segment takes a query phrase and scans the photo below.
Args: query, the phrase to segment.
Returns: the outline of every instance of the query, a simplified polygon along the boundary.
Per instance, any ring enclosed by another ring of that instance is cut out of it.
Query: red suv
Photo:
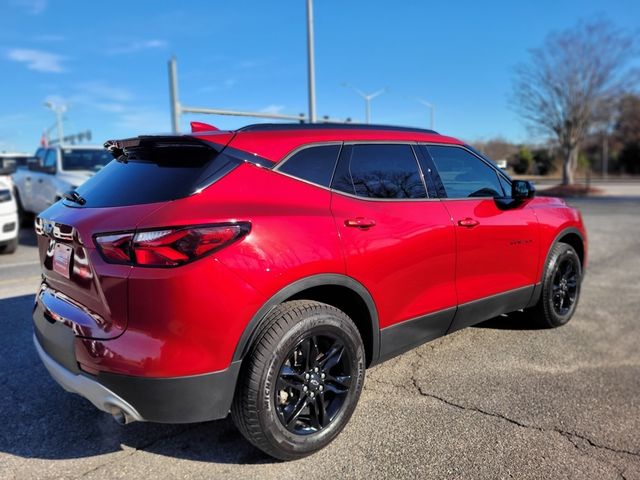
[[[223,419],[230,411],[236,425],[249,441],[275,458],[294,459],[315,452],[334,439],[350,419],[362,389],[365,369],[428,341],[507,312],[524,309],[546,328],[565,324],[575,311],[588,250],[580,213],[556,198],[535,198],[531,183],[511,179],[490,161],[460,141],[426,130],[383,126],[261,124],[229,132],[194,123],[193,133],[185,136],[147,136],[106,143],[115,159],[82,185],[35,219],[43,278],[34,309],[35,347],[51,375],[67,390],[78,393],[121,422],[138,421],[177,423]]]

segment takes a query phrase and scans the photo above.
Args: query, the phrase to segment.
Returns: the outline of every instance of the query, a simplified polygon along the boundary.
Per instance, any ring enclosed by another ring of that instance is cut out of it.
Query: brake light
[[[95,236],[95,243],[106,262],[139,266],[162,267],[173,267],[185,264],[219,250],[227,246],[246,235],[250,230],[250,225],[247,221],[238,223],[166,228],[146,231],[100,234]]]

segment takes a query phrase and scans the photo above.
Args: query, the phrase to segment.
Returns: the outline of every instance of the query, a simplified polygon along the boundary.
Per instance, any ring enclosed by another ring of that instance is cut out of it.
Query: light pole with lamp
[[[372,99],[388,91],[388,86],[371,94],[367,94],[361,90],[355,87],[348,83],[343,83],[342,86],[353,89],[355,92],[365,100],[365,120],[366,124],[370,124],[370,104]]]
[[[420,98],[414,97],[412,97],[414,100],[430,109],[430,129],[433,130],[435,126],[435,108],[432,103],[426,101]]]
[[[54,103],[50,101],[45,101],[44,106],[52,110],[56,115],[56,127],[58,138],[58,142],[62,143],[64,135],[63,130],[63,120],[62,116],[66,110],[66,105],[59,105]]]

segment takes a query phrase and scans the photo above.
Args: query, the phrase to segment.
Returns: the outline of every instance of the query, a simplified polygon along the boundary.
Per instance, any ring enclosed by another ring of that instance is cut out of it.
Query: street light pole
[[[308,86],[309,122],[312,123],[316,123],[316,109],[315,86],[314,34],[313,9],[313,0],[307,0],[307,39],[308,73]]]
[[[176,134],[179,133],[180,125],[181,108],[178,95],[177,72],[177,62],[175,56],[172,56],[168,64],[169,76],[170,98],[172,133]]]
[[[344,83],[343,86],[351,88],[360,96],[365,100],[365,120],[366,124],[370,124],[370,113],[371,109],[370,104],[372,99],[386,92],[389,89],[386,87],[380,90],[370,94],[367,94],[353,86],[347,83]]]
[[[433,130],[435,125],[435,107],[431,103],[419,98],[416,98],[415,100],[430,109],[430,129]]]
[[[56,127],[58,138],[58,142],[62,143],[64,135],[63,126],[63,119],[62,115],[66,110],[66,105],[57,105],[50,101],[44,103],[45,107],[49,108],[55,113],[56,117]]]

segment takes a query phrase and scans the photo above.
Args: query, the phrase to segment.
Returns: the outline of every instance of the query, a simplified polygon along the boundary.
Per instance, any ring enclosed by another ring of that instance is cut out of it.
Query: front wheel
[[[566,324],[574,314],[580,294],[582,275],[581,262],[574,248],[566,243],[558,243],[553,247],[546,266],[542,286],[542,292],[538,303],[527,311],[539,325],[545,328],[554,328]]]
[[[18,227],[33,227],[33,215],[25,210],[23,206],[19,192],[18,192],[17,187],[14,191],[14,195],[16,202],[17,206],[18,220]]]
[[[18,238],[16,237],[0,247],[0,254],[14,254],[18,247]]]
[[[244,436],[254,445],[273,457],[284,460],[300,458],[316,452],[331,442],[342,430],[352,415],[360,395],[364,379],[365,365],[364,348],[358,330],[348,316],[336,308],[317,302],[298,300],[284,303],[270,313],[262,330],[243,367],[231,410],[233,421]]]

